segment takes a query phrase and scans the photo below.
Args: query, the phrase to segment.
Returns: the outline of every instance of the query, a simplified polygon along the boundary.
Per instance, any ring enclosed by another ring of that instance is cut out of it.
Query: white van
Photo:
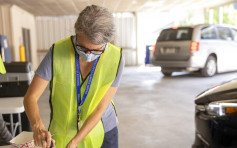
[[[152,61],[153,64],[161,67],[163,75],[170,76],[173,72],[182,71],[196,71],[200,70],[203,76],[212,76],[217,73],[237,70],[237,28],[233,26],[227,25],[195,25],[197,26],[183,27],[174,27],[162,30],[157,40],[155,49],[153,54]]]

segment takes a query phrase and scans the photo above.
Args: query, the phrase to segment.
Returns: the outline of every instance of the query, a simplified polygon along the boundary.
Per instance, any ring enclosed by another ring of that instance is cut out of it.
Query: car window
[[[201,39],[216,39],[217,37],[216,32],[214,27],[204,27],[206,28],[202,28],[201,31]]]
[[[236,41],[237,41],[237,30],[232,28],[231,31],[233,36],[233,40]]]
[[[177,29],[166,29],[162,31],[158,39],[158,41],[170,41],[185,40],[191,40],[192,36],[192,30],[194,29],[190,28],[181,28]]]
[[[224,40],[232,40],[232,38],[231,33],[229,28],[225,27],[217,27],[218,32],[219,36],[219,39]]]

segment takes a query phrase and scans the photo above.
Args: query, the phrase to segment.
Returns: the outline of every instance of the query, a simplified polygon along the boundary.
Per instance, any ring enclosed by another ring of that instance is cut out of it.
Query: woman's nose
[[[87,54],[91,54],[91,51],[87,50],[86,53]]]

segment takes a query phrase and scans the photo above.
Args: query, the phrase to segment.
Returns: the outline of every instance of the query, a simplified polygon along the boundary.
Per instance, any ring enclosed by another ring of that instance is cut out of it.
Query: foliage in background
[[[237,11],[234,7],[235,4],[231,4],[223,6],[223,24],[226,24],[237,25]],[[219,7],[218,7],[214,9],[213,10],[213,22],[214,24],[218,24],[219,22]],[[209,20],[210,11],[207,11],[205,15],[205,21],[206,23],[210,23]]]
[[[224,7],[223,22],[225,24],[229,24],[236,25],[237,23],[237,11],[235,8],[234,10],[234,5],[228,5],[230,6],[226,6]]]
[[[232,4],[224,5],[223,8],[223,24],[226,24],[237,25],[237,2],[236,4]],[[193,15],[192,17],[192,12],[189,12],[183,19],[179,20],[179,25],[185,26],[186,25],[192,25],[192,20],[191,22]],[[212,9],[213,11],[213,24],[219,24],[219,7]],[[208,23],[209,25],[210,10],[207,10],[205,14],[205,23]]]

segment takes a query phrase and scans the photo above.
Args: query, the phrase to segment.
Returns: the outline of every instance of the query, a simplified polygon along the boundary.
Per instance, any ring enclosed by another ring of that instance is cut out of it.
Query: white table
[[[0,98],[0,113],[3,114],[10,114],[10,123],[7,124],[10,125],[10,129],[13,136],[15,137],[15,132],[16,134],[17,127],[19,127],[19,131],[22,132],[21,117],[20,113],[24,112],[24,108],[23,101],[24,97],[10,97],[6,98]],[[18,122],[14,123],[13,120],[13,114],[18,114]]]
[[[9,145],[7,146],[0,146],[0,148],[15,148],[13,146]]]

